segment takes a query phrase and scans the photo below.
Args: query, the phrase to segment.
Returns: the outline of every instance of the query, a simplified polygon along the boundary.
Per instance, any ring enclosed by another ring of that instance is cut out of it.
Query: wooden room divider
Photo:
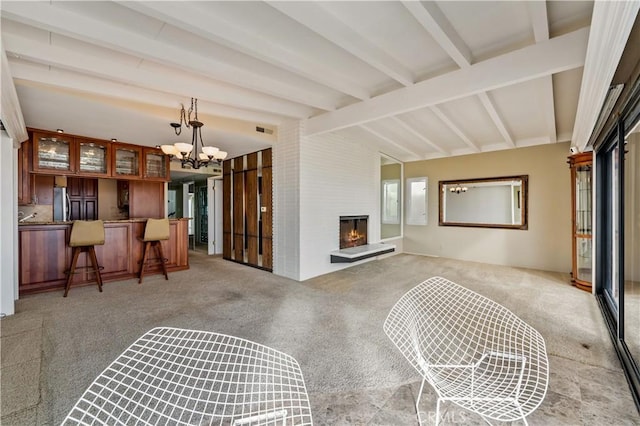
[[[223,258],[267,270],[272,271],[273,262],[272,253],[272,155],[271,148],[224,161],[223,166]]]

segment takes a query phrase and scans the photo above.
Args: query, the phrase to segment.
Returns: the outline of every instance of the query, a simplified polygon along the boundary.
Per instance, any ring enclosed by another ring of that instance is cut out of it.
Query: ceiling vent
[[[271,129],[266,128],[258,126],[256,126],[256,132],[268,134],[270,135],[273,134],[273,130]]]

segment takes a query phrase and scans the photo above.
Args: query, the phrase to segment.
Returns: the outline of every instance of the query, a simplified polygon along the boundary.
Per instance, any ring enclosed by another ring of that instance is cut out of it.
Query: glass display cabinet
[[[58,134],[34,133],[33,138],[33,169],[35,172],[58,173],[70,173],[75,171],[74,167],[75,165],[74,159],[73,138],[69,138]]]
[[[141,147],[133,145],[114,143],[112,146],[114,163],[113,166],[113,171],[112,175],[116,177],[120,177],[137,178],[141,177],[140,158],[141,160]]]
[[[583,290],[591,292],[592,288],[592,261],[593,257],[592,234],[592,151],[578,154],[569,157],[569,163],[571,171],[572,204],[572,284]]]
[[[169,159],[161,150],[153,148],[144,148],[143,152],[144,162],[144,170],[143,174],[145,179],[156,180],[160,180],[164,181],[169,179]]]
[[[109,160],[110,152],[110,145],[106,142],[78,140],[78,156],[77,173],[98,176],[105,176],[109,175],[109,168],[110,164]]]

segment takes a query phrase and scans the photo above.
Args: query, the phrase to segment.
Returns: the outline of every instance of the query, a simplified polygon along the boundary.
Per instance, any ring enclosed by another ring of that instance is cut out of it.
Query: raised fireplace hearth
[[[330,253],[331,263],[350,263],[388,253],[395,251],[395,245],[382,243],[378,243],[372,244],[368,243],[368,215],[361,215],[359,216],[340,216],[339,229],[339,250],[335,250]]]

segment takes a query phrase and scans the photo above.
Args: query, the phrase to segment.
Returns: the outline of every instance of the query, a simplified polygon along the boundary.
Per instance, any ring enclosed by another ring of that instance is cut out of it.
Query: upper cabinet
[[[112,176],[119,178],[135,179],[141,177],[142,168],[140,163],[142,158],[142,147],[135,145],[116,143],[112,143],[113,159]]]
[[[160,149],[152,148],[143,148],[143,166],[144,164],[143,174],[144,178],[150,180],[158,180],[162,181],[169,180],[169,159]]]
[[[38,172],[58,174],[70,174],[75,172],[75,148],[74,139],[61,134],[53,133],[49,134],[45,133],[33,133],[33,171]]]
[[[52,175],[62,175],[71,176],[80,175],[90,177],[113,178],[130,180],[141,179],[160,181],[169,181],[169,158],[160,149],[136,145],[89,138],[61,133],[30,129],[32,134],[30,150],[32,161],[22,161],[22,169],[29,172]],[[26,197],[20,197],[25,204],[29,201]],[[30,152],[25,149],[24,153]]]
[[[110,176],[111,164],[110,158],[111,154],[111,143],[104,141],[99,141],[76,139],[77,159],[76,171],[78,174],[102,177]]]

